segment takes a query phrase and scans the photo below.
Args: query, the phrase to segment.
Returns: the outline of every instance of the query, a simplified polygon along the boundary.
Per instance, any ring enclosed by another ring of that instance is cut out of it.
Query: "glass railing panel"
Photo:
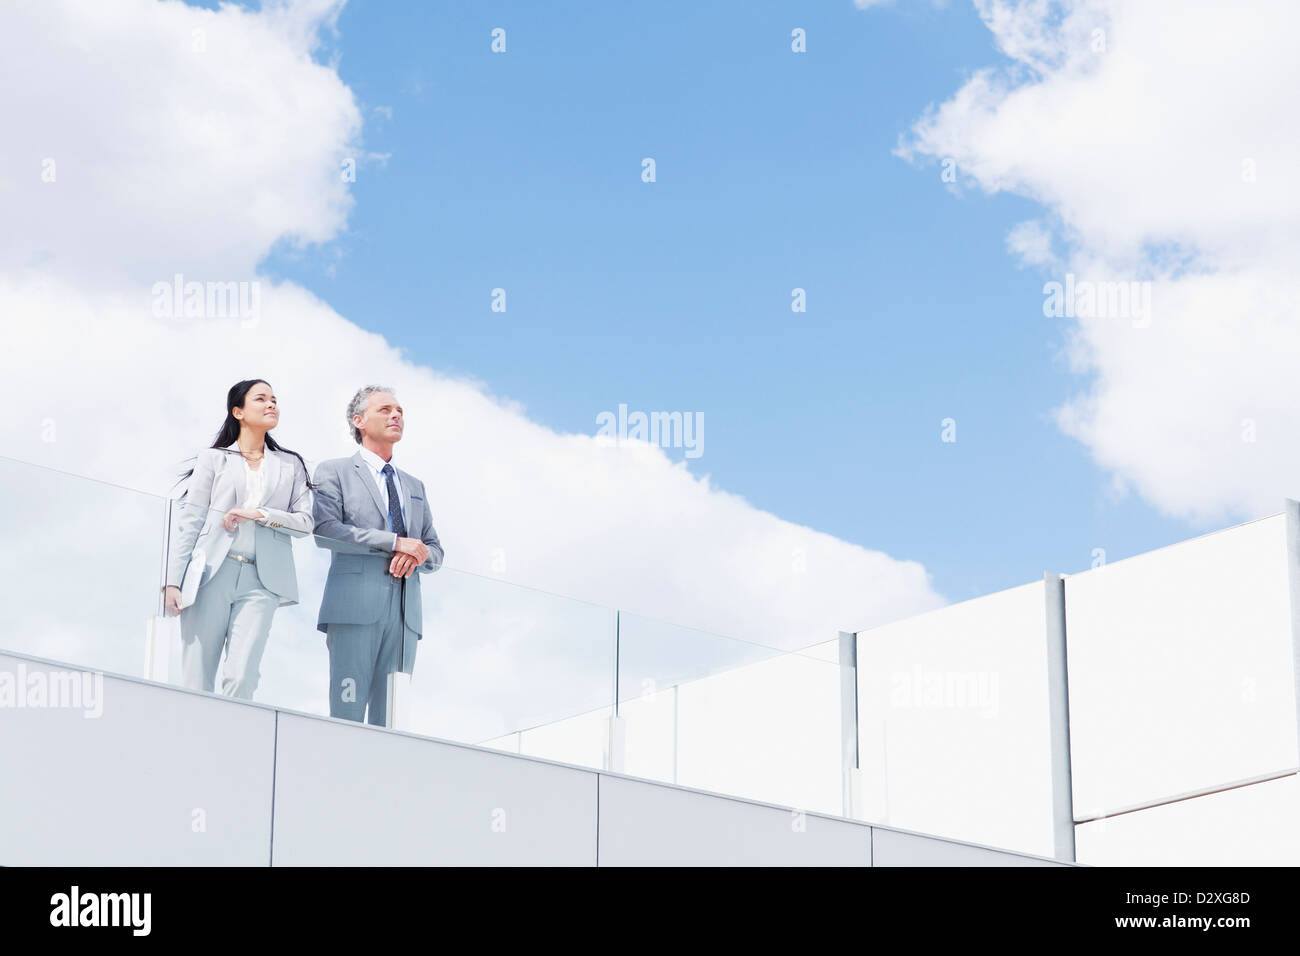
[[[0,628],[0,649],[77,665],[85,668],[137,676],[142,673],[150,618],[158,608],[166,504],[158,497],[28,464],[0,458],[0,490],[9,504],[0,515],[0,597],[6,610]]]
[[[859,733],[865,819],[902,828],[1047,856],[1054,855],[1046,643],[1046,587],[1038,581],[858,633]]]
[[[419,645],[412,685],[411,731],[458,741],[481,742],[523,729],[524,752],[592,766],[590,754],[600,754],[606,731],[589,713],[612,708],[615,613],[610,609],[446,567],[423,580],[424,636]]]
[[[838,664],[801,654],[622,613],[619,630],[619,714],[623,721],[626,745],[623,768],[628,774],[825,813],[843,813],[840,671]]]
[[[516,752],[523,755],[564,762],[594,769],[607,769],[610,762],[608,739],[612,704],[592,711],[520,731],[517,735],[519,742]]]
[[[625,746],[623,765],[623,772],[648,779],[671,783],[684,783],[679,774],[680,753],[682,749],[681,696],[681,684],[671,684],[661,690],[648,690],[638,696],[621,699],[619,708],[622,720]]]

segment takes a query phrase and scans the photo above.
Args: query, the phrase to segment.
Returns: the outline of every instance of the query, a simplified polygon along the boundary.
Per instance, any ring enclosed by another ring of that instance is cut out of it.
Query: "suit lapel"
[[[244,461],[236,442],[226,447],[226,451],[232,453],[221,456],[221,470],[217,479],[223,486],[225,492],[231,496],[231,500],[228,504],[220,505],[216,504],[216,494],[212,498],[212,507],[221,511],[241,507],[246,493]]]
[[[275,493],[280,475],[280,465],[278,453],[267,448],[261,467],[267,472],[264,476],[264,494],[263,503],[269,503]]]
[[[352,458],[357,476],[369,494],[382,520],[381,528],[387,529],[388,523],[387,513],[380,495],[372,472],[358,451]]]

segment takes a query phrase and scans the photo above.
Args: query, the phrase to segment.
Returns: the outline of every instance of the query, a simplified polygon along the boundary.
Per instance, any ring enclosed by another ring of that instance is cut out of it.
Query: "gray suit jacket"
[[[351,457],[327,460],[319,463],[314,478],[316,485],[314,504],[316,544],[333,552],[318,619],[318,629],[326,632],[328,624],[372,624],[378,621],[385,608],[390,587],[388,570],[397,536],[388,529],[388,515],[371,472],[358,452]],[[407,536],[421,539],[429,549],[429,558],[405,584],[403,610],[405,624],[422,637],[422,614],[419,573],[435,571],[442,565],[444,553],[433,525],[423,484],[404,470],[396,469],[400,482]]]
[[[207,583],[225,560],[234,536],[223,528],[220,521],[226,512],[241,505],[245,494],[243,464],[235,443],[225,449],[205,449],[199,454],[176,520],[167,562],[166,583],[179,587],[194,551],[203,550],[205,569],[200,587]],[[299,597],[290,536],[309,535],[313,529],[312,496],[307,486],[307,471],[296,457],[267,449],[260,468],[265,469],[265,495],[260,509],[267,517],[256,522],[255,537],[258,575],[264,587],[279,596],[281,605],[297,603]]]

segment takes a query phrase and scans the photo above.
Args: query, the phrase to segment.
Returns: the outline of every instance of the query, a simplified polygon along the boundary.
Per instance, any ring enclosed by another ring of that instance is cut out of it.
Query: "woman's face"
[[[244,425],[257,430],[271,430],[277,425],[279,413],[276,399],[269,384],[259,381],[251,387],[245,396],[243,406],[232,409],[232,415]]]

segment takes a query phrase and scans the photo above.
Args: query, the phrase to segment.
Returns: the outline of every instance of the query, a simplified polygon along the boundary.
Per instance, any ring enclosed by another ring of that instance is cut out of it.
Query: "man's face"
[[[369,395],[366,410],[362,415],[354,416],[354,423],[363,436],[380,443],[395,443],[402,438],[404,426],[403,411],[394,396],[386,392],[376,392]]]

